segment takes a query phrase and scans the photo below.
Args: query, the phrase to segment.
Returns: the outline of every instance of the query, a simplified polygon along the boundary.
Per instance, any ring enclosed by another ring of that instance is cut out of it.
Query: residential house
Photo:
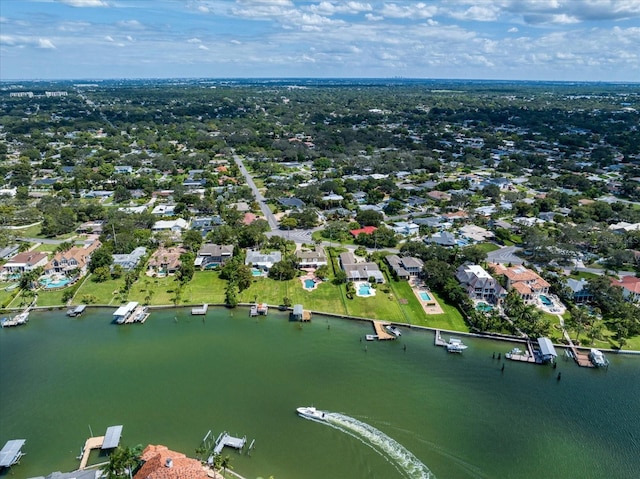
[[[573,294],[573,298],[574,302],[579,303],[584,303],[592,301],[594,297],[593,293],[588,289],[588,283],[586,279],[582,278],[578,280],[572,278],[568,278],[566,282],[567,286],[572,290]]]
[[[133,479],[209,479],[207,473],[199,460],[189,458],[184,454],[169,450],[166,446],[158,445],[148,445],[144,450],[140,458],[143,464],[136,474],[133,477]]]
[[[496,275],[501,275],[506,277],[506,290],[515,289],[519,294],[525,303],[532,303],[540,294],[548,294],[550,285],[535,272],[520,265],[517,266],[507,267],[501,264],[490,264],[489,266],[494,269]]]
[[[261,269],[268,272],[274,264],[282,260],[282,255],[280,251],[276,251],[269,253],[261,253],[260,251],[252,250],[247,250],[246,255],[245,261],[245,265],[250,265],[257,269]]]
[[[612,280],[612,285],[617,286],[623,288],[623,295],[626,300],[634,302],[640,302],[640,278],[633,276],[624,276],[619,280]]]
[[[146,254],[146,247],[136,247],[131,253],[127,254],[112,254],[113,261],[113,265],[118,265],[122,267],[125,271],[130,271],[136,268],[140,261]]]
[[[359,229],[350,230],[350,234],[355,238],[360,234],[364,234],[369,235],[373,234],[377,229],[377,227],[371,226],[367,226]]]
[[[66,251],[56,253],[52,259],[45,265],[44,272],[50,275],[55,273],[64,274],[73,273],[74,276],[83,276],[86,272],[92,253],[101,246],[100,241],[95,241],[90,244],[82,247],[73,247]]]
[[[494,237],[494,233],[484,228],[471,224],[462,227],[458,230],[461,236],[473,242],[484,242]]]
[[[346,272],[348,281],[367,281],[372,277],[376,283],[384,283],[384,276],[379,269],[377,264],[373,262],[357,262],[353,253],[350,252],[340,253],[339,259],[341,268]]]
[[[421,275],[424,264],[423,261],[418,258],[409,256],[402,257],[395,255],[388,255],[384,258],[399,279],[408,279],[412,276],[416,277]]]
[[[171,231],[175,233],[180,233],[188,228],[189,224],[184,218],[179,218],[174,220],[162,220],[155,222],[151,229],[154,231]]]
[[[13,256],[18,253],[19,249],[19,245],[17,244],[12,244],[4,248],[0,249],[0,260],[3,259],[7,259]]]
[[[17,254],[10,259],[2,266],[2,274],[19,274],[30,271],[39,267],[47,265],[47,254],[42,252],[25,251]]]
[[[456,271],[456,278],[466,291],[469,297],[473,300],[482,300],[488,303],[497,304],[506,295],[506,291],[495,278],[492,277],[485,269],[478,265],[474,264],[462,264]]]
[[[187,251],[181,247],[171,247],[167,248],[163,246],[154,252],[149,260],[147,268],[147,275],[154,275],[163,276],[175,274],[181,265],[180,256]]]
[[[83,223],[76,228],[76,232],[79,234],[95,234],[99,235],[102,234],[103,228],[105,222],[102,220],[98,220],[94,221],[88,221]]]
[[[224,222],[220,216],[208,216],[206,217],[196,217],[191,220],[191,229],[201,231],[204,236],[214,228],[214,227],[222,225]]]
[[[219,245],[211,243],[207,243],[202,245],[198,252],[194,262],[195,266],[204,269],[214,268],[223,264],[231,258],[233,257],[234,245]]]
[[[176,205],[162,204],[157,204],[153,209],[151,213],[156,216],[172,216],[176,213],[175,212]]]
[[[445,192],[434,190],[427,193],[427,196],[432,199],[438,201],[447,201],[451,200],[451,195]]]
[[[392,230],[396,233],[404,236],[408,236],[415,235],[419,234],[419,225],[415,223],[411,222],[396,222],[392,228]]]
[[[327,265],[327,257],[324,250],[321,246],[317,246],[312,250],[297,250],[295,254],[300,268],[316,268],[320,266]]]
[[[426,243],[431,243],[447,247],[451,247],[456,245],[457,241],[455,237],[452,233],[445,231],[437,232],[430,236],[425,238],[424,241]]]

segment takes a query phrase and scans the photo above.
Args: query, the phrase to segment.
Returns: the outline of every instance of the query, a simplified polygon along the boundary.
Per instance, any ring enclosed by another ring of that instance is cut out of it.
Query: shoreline
[[[481,339],[488,339],[514,343],[520,343],[524,344],[528,341],[521,337],[505,335],[498,333],[476,333],[451,330],[389,321],[392,325],[433,332],[440,331],[449,334],[453,334]],[[310,310],[311,313],[334,318],[352,321],[364,321],[373,323],[375,320],[371,318],[352,316],[334,313],[320,311]],[[171,305],[147,305],[148,310],[184,309],[202,306],[201,302],[196,304]],[[615,354],[635,356],[640,355],[640,351],[636,350],[623,350],[608,348],[596,348],[604,352]],[[30,310],[43,311],[60,311],[71,308],[69,306],[35,306]],[[103,309],[116,307],[112,305],[96,304],[94,305],[86,305],[87,308],[99,308]],[[561,343],[554,343],[554,346],[563,349],[572,349],[569,345]],[[226,304],[220,303],[207,303],[211,307],[220,307],[228,309]],[[241,308],[250,307],[255,303],[239,303],[237,307]],[[25,308],[5,308],[1,311],[21,311]],[[583,350],[588,351],[593,348],[586,346],[575,346],[579,350]],[[273,305],[267,304],[269,308],[279,309],[279,305]],[[287,308],[288,312],[293,308]]]

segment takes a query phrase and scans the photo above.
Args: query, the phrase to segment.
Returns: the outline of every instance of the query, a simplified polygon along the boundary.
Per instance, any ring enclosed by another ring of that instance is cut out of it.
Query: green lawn
[[[456,331],[466,332],[470,331],[460,312],[456,307],[446,303],[439,295],[432,290],[428,293],[431,295],[437,300],[444,312],[443,314],[428,315],[426,326],[439,329],[444,329]]]
[[[497,245],[493,243],[487,243],[479,243],[475,245],[473,245],[482,251],[486,253],[488,253],[499,249],[501,248]]]
[[[183,303],[195,304],[198,303],[206,303],[217,304],[225,302],[225,291],[227,282],[219,278],[219,273],[214,271],[196,271],[192,280],[183,288],[182,295]]]
[[[176,293],[179,289],[179,283],[174,276],[170,276],[155,278],[141,274],[138,280],[133,284],[127,297],[127,301],[136,301],[142,304],[159,305],[169,305],[175,303]],[[177,304],[184,304],[183,295]],[[194,301],[197,302],[205,302],[203,301]]]
[[[124,284],[124,279],[122,278],[114,280],[110,280],[100,283],[95,282],[91,280],[91,276],[88,276],[83,282],[76,293],[72,304],[79,304],[84,302],[83,297],[88,295],[94,298],[95,304],[111,304],[118,305],[120,304],[119,297],[117,293]]]
[[[420,302],[415,295],[410,285],[407,281],[395,281],[391,280],[389,284],[403,314],[406,323],[423,326],[428,326],[429,317],[424,310]],[[402,300],[406,300],[406,304],[404,304]]]

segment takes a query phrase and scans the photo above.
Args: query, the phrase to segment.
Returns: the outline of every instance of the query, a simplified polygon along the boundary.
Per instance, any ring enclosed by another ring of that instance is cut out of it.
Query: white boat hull
[[[326,421],[326,417],[325,412],[318,410],[314,407],[298,407],[296,410],[299,415],[304,418],[323,421]]]

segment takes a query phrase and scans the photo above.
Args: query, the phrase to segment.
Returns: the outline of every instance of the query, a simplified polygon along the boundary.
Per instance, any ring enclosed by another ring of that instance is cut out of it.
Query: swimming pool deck
[[[438,302],[434,297],[432,291],[425,291],[423,286],[422,288],[417,284],[413,284],[412,289],[416,297],[417,298],[426,314],[443,314],[444,311]],[[426,300],[422,298],[421,293],[425,293],[429,295],[430,299]]]

